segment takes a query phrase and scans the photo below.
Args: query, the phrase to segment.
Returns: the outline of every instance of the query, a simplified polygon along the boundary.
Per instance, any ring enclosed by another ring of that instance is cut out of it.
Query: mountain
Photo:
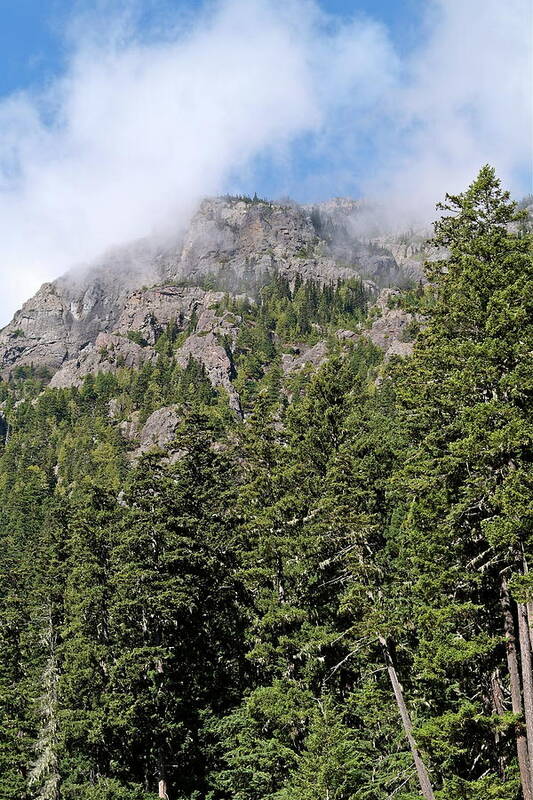
[[[200,317],[217,298],[203,292],[206,286],[233,293],[254,291],[274,273],[290,279],[313,280],[324,283],[362,276],[376,287],[403,285],[420,279],[425,241],[412,239],[410,246],[405,245],[406,238],[380,236],[363,239],[357,227],[363,211],[360,202],[336,199],[310,208],[237,198],[204,200],[183,235],[163,242],[148,238],[111,251],[92,265],[72,272],[45,286],[16,313],[13,321],[0,332],[0,374],[8,376],[18,365],[60,371],[53,385],[65,385],[98,368],[108,368],[110,362],[97,356],[103,347],[111,348],[128,366],[139,365],[154,354],[123,340],[129,330],[136,330],[150,346],[172,318],[187,325],[193,312]]]

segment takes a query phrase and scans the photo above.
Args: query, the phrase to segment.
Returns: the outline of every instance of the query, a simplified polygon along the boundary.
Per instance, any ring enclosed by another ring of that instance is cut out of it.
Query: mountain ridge
[[[147,315],[163,310],[149,308],[150,287],[180,284],[192,289],[206,287],[237,294],[241,291],[254,291],[274,273],[295,280],[313,280],[323,284],[360,277],[370,282],[376,294],[379,287],[402,285],[421,278],[420,262],[425,250],[420,236],[408,246],[399,236],[376,236],[365,239],[360,235],[362,202],[339,198],[311,206],[275,203],[257,199],[224,197],[203,200],[183,234],[164,240],[145,238],[111,250],[91,265],[69,272],[52,282],[43,284],[0,332],[0,373],[6,379],[17,367],[31,366],[55,373],[68,367],[58,385],[63,385],[69,374],[76,380],[76,364],[80,356],[86,361],[87,348],[94,350],[98,339],[113,334],[117,326],[123,335],[127,335],[121,316],[138,292],[147,292],[143,300]],[[191,313],[190,302],[195,296],[194,290],[188,298],[184,294],[160,320],[163,326],[169,322],[168,314]],[[143,363],[142,355],[131,341],[124,356],[130,365]]]

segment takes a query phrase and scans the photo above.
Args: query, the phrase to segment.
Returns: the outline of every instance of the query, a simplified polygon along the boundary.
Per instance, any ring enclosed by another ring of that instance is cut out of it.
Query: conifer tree
[[[441,257],[427,265],[428,284],[395,296],[394,301],[418,316],[419,331],[412,358],[386,360],[363,336],[368,291],[359,278],[327,285],[275,275],[254,283],[255,300],[225,297],[218,310],[230,310],[232,331],[220,339],[233,366],[230,377],[241,397],[245,421],[238,420],[197,360],[179,367],[173,354],[183,322],[169,325],[156,342],[157,357],[139,368],[87,376],[80,388],[44,389],[47,375],[29,367],[17,369],[9,382],[0,382],[2,413],[0,453],[0,796],[9,800],[230,800],[415,800],[533,800],[533,718],[531,462],[532,235],[488,166],[466,192],[446,198],[433,240]],[[182,417],[175,439],[164,452],[154,449],[139,458],[127,436],[155,410],[171,403]],[[327,363],[286,374],[286,355],[318,341],[327,341]],[[359,344],[352,346],[334,335],[338,327],[354,329]]]
[[[417,343],[413,359],[402,368],[396,380],[408,443],[403,456],[404,465],[395,479],[397,504],[404,509],[397,545],[404,555],[397,562],[399,584],[398,597],[408,589],[410,616],[416,626],[419,643],[415,669],[433,680],[431,704],[436,716],[444,711],[441,693],[446,682],[456,681],[456,698],[452,707],[459,714],[469,707],[472,729],[476,730],[475,714],[499,713],[490,681],[501,656],[497,643],[505,633],[516,742],[524,799],[531,800],[531,765],[524,728],[523,704],[530,687],[527,630],[523,624],[517,632],[515,618],[518,610],[510,586],[525,586],[523,552],[528,561],[532,545],[526,485],[530,479],[531,424],[528,414],[532,338],[531,291],[533,277],[530,240],[515,228],[520,216],[490,167],[484,167],[466,193],[448,197],[441,207],[445,214],[436,225],[435,244],[447,250],[446,258],[427,264],[434,300],[427,310],[427,323]],[[495,750],[486,740],[477,754],[472,753],[471,782],[491,769],[496,771]],[[512,770],[507,763],[499,767],[501,785],[512,780]],[[468,771],[456,744],[455,768]],[[486,701],[478,700],[480,684]],[[524,654],[520,676],[520,654]]]
[[[115,760],[112,766],[114,773],[143,783],[148,791],[158,789],[160,797],[176,797],[192,784],[201,785],[207,766],[198,750],[203,720],[227,702],[226,693],[239,676],[239,617],[230,570],[231,556],[226,544],[225,508],[231,509],[228,458],[213,452],[204,421],[190,417],[176,445],[183,455],[175,467],[167,467],[156,452],[141,460],[124,495],[124,520],[117,528],[112,557],[110,624],[111,647],[114,655],[110,675],[107,703],[115,731]]]

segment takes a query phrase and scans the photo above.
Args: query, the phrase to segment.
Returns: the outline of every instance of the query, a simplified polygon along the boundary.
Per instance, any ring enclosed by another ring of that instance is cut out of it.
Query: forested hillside
[[[247,293],[219,292],[208,310],[219,327],[195,328],[198,319],[172,320],[150,340],[136,328],[121,340],[146,355],[134,366],[116,358],[111,369],[87,373],[76,385],[51,388],[46,367],[17,365],[0,384],[0,797],[4,800],[385,800],[533,800],[533,674],[530,630],[533,622],[531,418],[533,269],[529,228],[488,166],[465,193],[445,199],[432,246],[443,257],[425,264],[427,282],[387,295],[387,305],[409,316],[404,338],[416,340],[401,356],[366,338],[377,318],[375,286],[354,277],[315,280],[274,272]],[[208,335],[227,359],[223,380],[213,381],[202,358],[179,356],[186,338],[193,330],[197,348]],[[174,419],[171,440],[156,438],[143,447],[135,434],[160,410]],[[321,344],[316,360],[297,362],[300,350]],[[90,353],[108,365],[108,344]]]

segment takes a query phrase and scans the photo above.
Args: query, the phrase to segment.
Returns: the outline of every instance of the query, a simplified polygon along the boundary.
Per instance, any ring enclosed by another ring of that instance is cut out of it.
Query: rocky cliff
[[[336,200],[310,207],[235,198],[216,198],[203,201],[183,234],[165,240],[145,239],[111,251],[94,264],[71,272],[52,283],[44,284],[0,333],[0,374],[6,379],[17,367],[30,365],[50,370],[53,387],[79,384],[85,375],[122,366],[136,367],[157,358],[156,341],[171,321],[184,336],[176,357],[184,365],[191,356],[202,363],[214,385],[225,387],[236,410],[239,402],[232,384],[232,363],[222,343],[225,336],[234,341],[239,324],[233,315],[219,315],[214,310],[226,292],[252,292],[273,274],[325,283],[360,276],[377,292],[378,288],[420,278],[420,256],[423,244],[362,231],[360,222],[361,204],[351,200]],[[379,346],[395,339],[394,331],[382,335]],[[286,363],[286,369],[297,369],[297,364]],[[382,314],[381,325],[387,325]]]

